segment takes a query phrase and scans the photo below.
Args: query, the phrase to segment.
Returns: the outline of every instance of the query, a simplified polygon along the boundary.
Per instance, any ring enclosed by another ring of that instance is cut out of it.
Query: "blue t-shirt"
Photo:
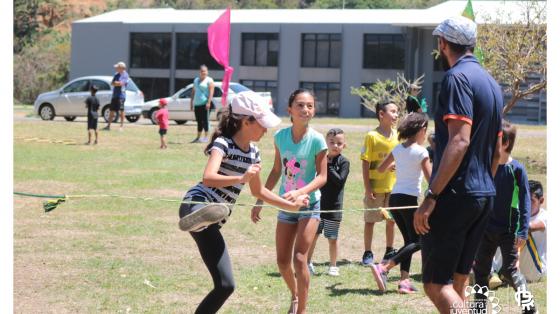
[[[510,162],[499,166],[495,177],[496,195],[493,208],[490,215],[487,229],[492,232],[513,234],[527,240],[531,209],[531,200],[528,179],[526,171],[523,165],[514,159]]]
[[[436,146],[434,154],[434,170],[432,174],[432,180],[437,172],[444,151],[448,143],[448,136],[447,119],[460,119],[472,125],[469,147],[459,167],[442,193],[453,192],[460,195],[479,196],[495,196],[495,190],[491,169],[498,134],[501,130],[501,125],[503,102],[501,88],[487,71],[481,67],[476,58],[471,55],[465,55],[459,59],[453,67],[447,71],[443,79],[434,118],[435,124],[435,137]]]
[[[124,71],[121,73],[117,72],[114,76],[112,80],[112,83],[118,81],[123,85],[121,86],[113,86],[113,89],[112,98],[126,99],[126,86],[128,82],[129,77],[126,71]]]
[[[195,89],[194,106],[200,106],[205,105],[207,104],[210,90],[209,91],[210,83],[214,82],[212,78],[207,76],[202,82],[199,77],[195,78],[194,82],[193,83]]]
[[[301,141],[297,144],[293,142],[292,135],[292,127],[288,127],[280,130],[274,136],[275,143],[280,153],[282,165],[282,171],[281,184],[279,193],[282,195],[287,192],[301,188],[311,182],[316,176],[316,166],[315,161],[318,154],[328,148],[324,136],[313,129],[309,128]],[[310,204],[320,200],[321,196],[320,190],[318,189],[309,194],[310,198]]]

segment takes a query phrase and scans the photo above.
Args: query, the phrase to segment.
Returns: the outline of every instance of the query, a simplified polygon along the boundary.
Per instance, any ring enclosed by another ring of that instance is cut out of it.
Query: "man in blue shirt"
[[[482,68],[472,52],[476,43],[476,23],[464,17],[455,17],[443,21],[433,32],[438,38],[440,57],[447,71],[443,79],[439,98],[436,104],[434,120],[435,124],[436,143],[433,171],[426,197],[414,215],[414,225],[416,232],[421,235],[422,251],[422,277],[425,292],[441,313],[448,313],[453,309],[463,309],[465,299],[465,290],[474,257],[487,223],[487,219],[495,194],[493,178],[498,165],[499,155],[497,151],[503,104],[501,89],[494,79]]]
[[[111,100],[109,120],[107,125],[103,130],[110,130],[111,123],[113,122],[114,116],[120,112],[121,124],[121,131],[123,126],[125,113],[124,110],[124,103],[126,99],[126,86],[128,82],[129,77],[126,71],[126,64],[123,62],[119,62],[114,65],[117,72],[115,73],[111,83],[113,87],[113,91]]]

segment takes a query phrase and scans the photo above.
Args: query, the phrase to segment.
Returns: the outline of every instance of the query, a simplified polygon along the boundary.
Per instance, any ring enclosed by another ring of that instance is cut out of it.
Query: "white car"
[[[111,87],[112,76],[87,76],[74,79],[59,89],[52,91],[40,94],[35,101],[34,106],[34,112],[44,120],[52,120],[57,116],[62,116],[68,121],[73,121],[79,116],[87,116],[87,110],[85,106],[85,101],[90,94],[89,88],[92,84],[97,86],[98,90],[96,94],[100,105],[100,109],[105,121],[109,121],[109,116],[112,93],[112,85]],[[130,122],[136,122],[140,117],[144,100],[144,95],[135,84],[132,79],[129,79],[126,89],[126,99],[124,104],[124,108],[126,119]],[[115,122],[118,118],[119,117],[115,117]]]
[[[196,121],[194,111],[190,111],[190,101],[192,92],[193,84],[189,84],[171,96],[165,98],[168,102],[167,106],[169,114],[169,120],[173,120],[178,124],[183,124],[189,121]],[[210,116],[210,120],[220,120],[222,109],[221,99],[222,95],[222,82],[215,82],[215,87],[212,101],[216,109],[211,111]],[[142,110],[142,114],[145,118],[150,119],[153,124],[158,124],[155,115],[159,107],[159,98],[145,103]],[[230,82],[228,94],[228,104],[230,103],[234,95],[240,92],[251,90],[245,86],[238,83]],[[256,93],[267,99],[272,110],[272,105],[271,92],[258,92]]]

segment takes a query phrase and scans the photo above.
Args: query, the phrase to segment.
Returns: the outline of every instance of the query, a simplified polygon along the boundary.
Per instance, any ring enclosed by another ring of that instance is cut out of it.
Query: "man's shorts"
[[[477,250],[485,231],[489,215],[493,205],[493,197],[478,197],[454,194],[450,192],[440,196],[428,221],[430,229],[428,234],[421,236],[422,254],[422,282],[427,283],[432,283],[444,285],[451,284],[454,273],[468,275],[472,267]]]
[[[167,133],[167,129],[159,129],[159,132],[160,136],[166,135]]]
[[[324,234],[325,238],[330,239],[336,240],[338,237],[339,230],[341,221],[332,220],[326,219],[321,219],[320,223],[318,227],[317,234],[325,233]]]
[[[279,222],[290,224],[297,224],[300,220],[313,218],[319,220],[320,218],[320,201],[316,202],[309,205],[311,206],[304,208],[300,208],[299,213],[294,213],[282,211],[279,211],[277,217]],[[307,213],[301,213],[303,212],[309,212]]]
[[[371,208],[388,207],[389,203],[390,193],[375,193],[376,199],[372,199],[366,198],[363,199],[364,207],[367,208]],[[380,210],[365,210],[364,213],[364,221],[367,223],[374,223],[379,222],[384,220],[385,218]]]
[[[111,101],[110,110],[113,111],[117,111],[124,110],[124,99],[116,98],[112,98]]]
[[[98,120],[97,118],[88,117],[87,120],[87,125],[88,130],[90,129],[97,130]]]

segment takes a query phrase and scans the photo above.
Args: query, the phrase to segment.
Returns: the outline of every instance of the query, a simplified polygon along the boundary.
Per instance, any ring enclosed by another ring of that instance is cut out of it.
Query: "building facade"
[[[235,70],[232,79],[256,91],[271,91],[276,112],[282,115],[286,113],[288,97],[293,90],[301,87],[313,90],[316,96],[317,114],[321,116],[358,117],[374,116],[360,104],[360,98],[350,93],[351,88],[374,83],[378,80],[395,79],[399,71],[410,79],[426,74],[422,93],[430,107],[436,98],[443,73],[434,60],[432,51],[437,48],[437,41],[431,33],[437,24],[447,17],[461,14],[467,1],[449,1],[428,9],[420,10],[234,10],[231,15],[230,64]],[[215,80],[221,80],[223,71],[210,55],[207,46],[207,28],[224,11],[214,10],[130,9],[114,11],[72,23],[72,41],[71,78],[87,75],[107,75],[113,71],[112,65],[118,61],[126,61],[130,75],[145,94],[145,99],[149,100],[170,95],[190,83],[197,76],[200,64],[206,64]],[[539,119],[546,122],[546,100],[543,107],[542,98],[537,105],[515,107],[524,108],[519,116],[521,120]],[[475,9],[478,3],[498,5],[501,1],[474,1]]]

